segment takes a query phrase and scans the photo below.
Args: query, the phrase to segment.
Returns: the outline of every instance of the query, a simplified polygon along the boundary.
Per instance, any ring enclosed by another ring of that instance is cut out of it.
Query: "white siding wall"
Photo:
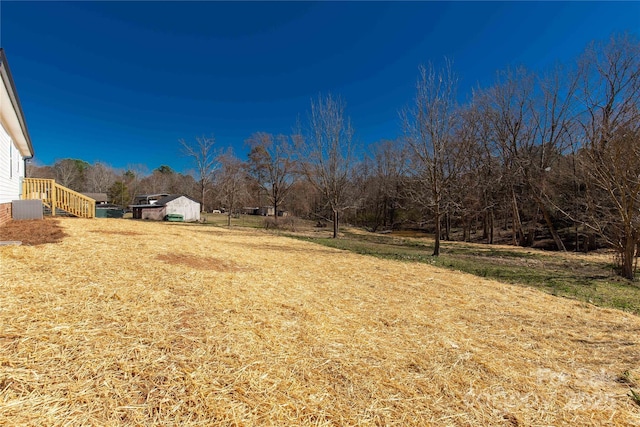
[[[188,222],[199,221],[200,219],[200,204],[189,199],[185,197],[180,197],[176,199],[171,201],[166,204],[166,210],[165,214],[180,214],[184,216],[184,221]]]
[[[18,150],[14,145],[8,133],[0,123],[0,203],[5,203],[20,199],[20,187],[21,181],[24,175],[24,170],[23,159]]]

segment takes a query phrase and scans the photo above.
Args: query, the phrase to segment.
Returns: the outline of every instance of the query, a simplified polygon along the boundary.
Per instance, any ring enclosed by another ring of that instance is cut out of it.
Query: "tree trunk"
[[[387,229],[388,221],[388,202],[387,197],[383,197],[382,211],[383,215],[382,216],[382,224],[384,229]]]
[[[205,193],[206,191],[205,182],[201,182],[201,213],[205,213]]]
[[[334,209],[333,212],[333,239],[338,238],[338,231],[339,227],[338,226],[339,216],[338,211]]]
[[[597,245],[596,236],[593,232],[588,234],[587,242],[585,246],[585,250],[584,252],[586,253],[591,250],[595,250],[597,249]]]
[[[273,205],[274,209],[274,223],[277,227],[278,219],[278,205],[275,201]]]
[[[395,202],[394,202],[389,209],[389,220],[388,224],[392,230],[394,228],[396,214],[396,210],[394,206],[395,204]]]
[[[436,202],[435,207],[435,240],[433,256],[439,256],[440,252],[440,248],[441,220],[440,207],[438,202]]]
[[[512,225],[511,229],[512,233],[512,244],[515,246],[519,245],[518,244],[518,236],[516,224],[516,221],[514,213],[512,211]]]
[[[548,228],[559,251],[566,252],[566,248],[555,228],[553,225],[551,217],[546,207],[542,202],[538,202],[539,206],[542,211],[544,218]]]
[[[488,219],[489,214],[486,210],[483,215],[483,234],[482,239],[484,240],[488,239],[489,233],[488,227],[489,217]]]
[[[471,235],[477,235],[477,216],[474,216],[474,218],[468,220],[468,232],[467,241],[470,242],[472,241]]]
[[[512,225],[513,239],[514,245],[518,245],[522,246],[524,242],[524,235],[520,218],[518,206],[515,191],[512,186],[511,193],[512,191],[512,214],[513,218]]]
[[[469,241],[471,226],[471,220],[465,220],[463,224],[463,232],[462,241],[465,242]]]
[[[621,253],[622,271],[622,276],[629,280],[634,280],[634,271],[633,264],[636,247],[636,239],[632,238],[634,237],[632,232],[628,231],[626,234],[623,249]]]
[[[524,235],[524,239],[523,240],[524,242],[523,246],[530,247],[534,245],[536,234],[536,229],[535,222],[529,226],[528,232]]]
[[[488,243],[490,244],[494,244],[494,212],[492,208],[489,213],[489,239]]]
[[[452,240],[450,238],[451,220],[449,212],[447,211],[445,214],[445,231],[444,240],[448,241]]]

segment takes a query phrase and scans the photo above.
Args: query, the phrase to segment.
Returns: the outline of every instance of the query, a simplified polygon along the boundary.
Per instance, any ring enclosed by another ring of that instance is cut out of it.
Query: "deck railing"
[[[56,183],[54,179],[28,178],[23,179],[22,194],[22,199],[33,199],[40,200],[51,209],[52,216],[56,216],[56,209],[61,209],[75,216],[87,218],[91,218],[95,217],[95,200]]]

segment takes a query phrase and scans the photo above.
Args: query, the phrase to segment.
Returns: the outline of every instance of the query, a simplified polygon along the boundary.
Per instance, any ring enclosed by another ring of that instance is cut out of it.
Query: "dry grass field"
[[[640,390],[640,317],[548,295],[532,289],[503,284],[422,264],[376,259],[274,235],[258,230],[234,230],[185,224],[111,220],[59,219],[66,236],[56,243],[0,247],[0,425],[67,426],[356,426],[640,426],[640,407],[629,395],[632,389]]]

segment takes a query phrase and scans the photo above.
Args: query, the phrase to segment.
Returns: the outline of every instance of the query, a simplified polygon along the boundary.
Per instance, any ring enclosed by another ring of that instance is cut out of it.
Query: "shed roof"
[[[183,197],[195,203],[200,204],[199,202],[188,196],[179,194],[169,195],[159,199],[153,204],[134,204],[129,206],[132,208],[156,208],[165,206],[168,203],[179,198]]]
[[[143,198],[158,197],[162,196],[165,197],[169,195],[168,193],[156,193],[152,194],[140,194],[135,196],[135,198]]]
[[[107,202],[108,197],[106,193],[81,193],[84,195],[93,199],[98,202]]]
[[[185,195],[176,194],[174,195],[170,195],[157,200],[156,205],[159,206],[163,206],[170,202],[179,198],[184,197],[190,200],[195,203],[200,204],[199,202],[190,197]]]

